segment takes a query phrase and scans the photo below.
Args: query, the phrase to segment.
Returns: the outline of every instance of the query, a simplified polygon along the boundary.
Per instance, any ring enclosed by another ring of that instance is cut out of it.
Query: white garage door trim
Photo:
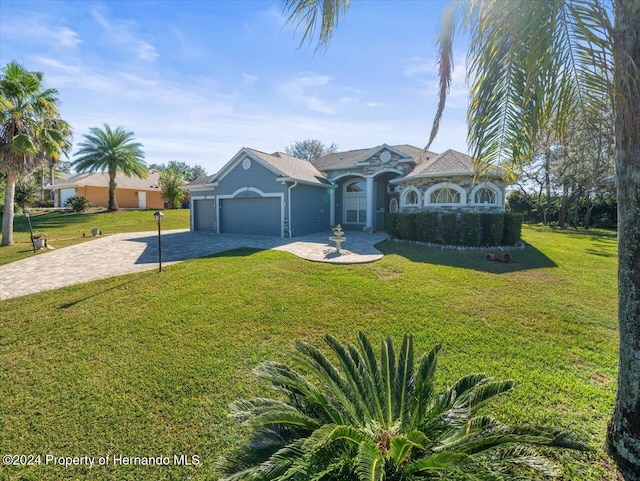
[[[284,193],[266,193],[256,188],[252,187],[244,187],[237,190],[232,194],[228,195],[216,195],[216,212],[220,213],[220,200],[228,199],[232,199],[236,197],[239,193],[250,191],[256,193],[261,197],[280,198],[281,216],[281,224],[280,228],[281,232],[281,237],[284,237],[284,222],[285,216]],[[221,224],[218,220],[216,223],[216,232],[220,233]]]
[[[77,188],[63,188],[65,189],[60,189],[60,193],[59,206],[57,207],[64,207],[64,205],[67,199],[73,197],[77,195]]]

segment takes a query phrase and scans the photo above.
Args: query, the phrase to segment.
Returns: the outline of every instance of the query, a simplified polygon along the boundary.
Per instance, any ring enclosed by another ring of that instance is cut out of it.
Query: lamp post
[[[158,273],[162,271],[162,265],[161,242],[161,224],[164,214],[160,211],[159,210],[154,213],[154,217],[157,223],[158,227],[158,248],[159,252],[158,253],[159,269]]]
[[[32,226],[30,218],[30,213],[26,208],[22,210],[24,211],[23,212],[28,221],[29,228],[30,232],[30,238],[31,240],[34,253],[36,252],[36,249],[34,241]]]

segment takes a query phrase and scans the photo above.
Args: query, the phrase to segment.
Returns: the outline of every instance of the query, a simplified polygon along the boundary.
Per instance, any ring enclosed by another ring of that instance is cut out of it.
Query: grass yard
[[[380,262],[354,266],[337,266],[308,262],[283,252],[239,250],[168,267],[164,273],[145,272],[0,302],[0,453],[66,456],[148,456],[199,455],[200,466],[139,466],[57,467],[49,465],[2,468],[0,479],[21,480],[212,480],[213,466],[220,453],[244,439],[242,429],[226,417],[228,402],[264,392],[250,370],[263,359],[286,360],[292,340],[307,340],[318,344],[327,331],[342,341],[355,342],[356,331],[362,330],[373,340],[390,334],[398,340],[404,332],[414,333],[418,353],[438,342],[444,343],[436,378],[444,385],[470,372],[482,371],[498,379],[513,378],[519,383],[514,393],[498,399],[490,408],[501,420],[522,423],[544,423],[572,430],[592,448],[592,452],[554,454],[564,468],[563,480],[614,480],[612,466],[602,449],[608,419],[613,408],[617,365],[616,277],[616,233],[555,231],[542,227],[525,227],[526,251],[514,251],[512,264],[486,262],[482,252],[447,251],[386,241],[378,247],[387,255]],[[96,225],[108,233],[107,222],[95,224],[96,217],[59,229],[72,235]],[[139,216],[137,230],[155,228],[150,211]],[[56,229],[48,226],[38,229],[51,234]]]
[[[96,227],[105,235],[118,233],[157,230],[157,225],[153,216],[154,210],[141,210],[109,212],[105,210],[94,210],[83,213],[45,210],[34,210],[30,213],[34,235],[43,234],[47,235],[49,244],[56,248],[64,247],[86,241],[91,239],[91,230]],[[29,227],[26,217],[22,214],[16,214],[14,221],[14,245],[0,248],[0,265],[35,255],[41,255],[47,252],[46,248],[34,254],[30,238]],[[162,222],[162,229],[189,229],[189,209],[179,209],[177,210],[163,210],[165,215]]]

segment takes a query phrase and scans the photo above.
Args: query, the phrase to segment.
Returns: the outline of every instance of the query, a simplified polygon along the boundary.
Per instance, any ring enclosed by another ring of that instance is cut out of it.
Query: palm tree
[[[58,162],[61,153],[67,153],[71,144],[71,129],[69,124],[59,117],[57,90],[43,88],[43,74],[39,72],[29,72],[21,65],[14,61],[6,65],[0,73],[0,172],[6,175],[6,179],[1,246],[13,245],[13,228],[15,185],[18,178],[28,175],[41,165],[48,162]]]
[[[146,178],[148,174],[141,143],[134,142],[133,132],[127,132],[121,126],[113,130],[105,123],[103,129],[96,127],[90,129],[90,133],[84,135],[85,141],[79,144],[80,149],[75,155],[75,159],[72,164],[77,172],[107,172],[109,176],[109,188],[108,211],[119,210],[116,198],[116,174],[121,173],[129,177],[134,176]]]
[[[516,427],[505,425],[488,415],[477,415],[477,411],[490,400],[513,389],[513,381],[495,381],[482,374],[470,374],[438,394],[434,388],[434,376],[440,344],[415,361],[412,336],[404,336],[400,351],[396,354],[391,337],[382,342],[379,357],[364,334],[358,333],[358,345],[343,345],[329,335],[324,338],[340,365],[335,365],[320,350],[306,343],[296,343],[294,357],[298,370],[276,362],[264,362],[255,371],[257,376],[271,384],[286,400],[255,398],[231,404],[231,415],[253,429],[249,446],[224,457],[217,464],[226,481],[251,480],[320,479],[387,481],[435,477],[450,479],[500,479],[506,474],[517,475],[516,466],[529,468],[547,475],[556,475],[556,467],[535,450],[536,445],[556,446],[583,449],[568,433],[544,427]]]
[[[618,203],[618,287],[619,363],[616,402],[607,435],[607,447],[623,476],[635,480],[640,469],[640,78],[640,10],[637,0],[538,0],[511,0],[507,2],[484,0],[468,0],[459,2],[445,11],[439,45],[440,100],[429,142],[435,137],[449,88],[453,66],[452,42],[456,26],[460,25],[471,34],[468,61],[469,78],[473,79],[469,112],[469,144],[481,172],[494,162],[513,166],[528,161],[540,132],[551,129],[559,139],[564,138],[572,118],[585,112],[614,112],[611,117],[603,118],[600,125],[612,125],[615,141],[615,163]],[[312,39],[319,24],[318,48],[326,46],[335,27],[348,8],[349,0],[284,0],[285,11],[289,12],[289,20],[305,27],[303,41]]]
[[[176,170],[171,168],[168,168],[160,172],[159,182],[161,191],[161,197],[167,201],[171,209],[178,209],[180,206],[180,202],[187,196],[186,192],[181,188],[185,183],[185,174]]]

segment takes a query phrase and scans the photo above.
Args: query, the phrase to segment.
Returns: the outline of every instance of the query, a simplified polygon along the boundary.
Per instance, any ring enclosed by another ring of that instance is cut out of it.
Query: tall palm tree
[[[226,481],[255,480],[311,480],[406,481],[422,478],[455,479],[515,479],[522,467],[550,475],[557,474],[554,465],[535,450],[537,445],[583,449],[583,445],[575,441],[568,433],[544,427],[517,427],[505,425],[488,415],[478,415],[477,411],[490,400],[513,389],[513,381],[496,381],[481,374],[470,374],[439,393],[433,384],[439,344],[416,360],[414,354],[413,337],[405,335],[400,350],[396,352],[391,338],[382,341],[378,357],[365,335],[359,332],[357,345],[343,345],[330,335],[324,337],[338,363],[334,364],[323,352],[308,343],[297,343],[294,352],[295,367],[268,361],[256,368],[256,375],[281,393],[285,399],[256,398],[232,403],[231,416],[254,429],[248,447],[224,456],[217,465]]]
[[[13,245],[13,228],[15,185],[18,178],[27,175],[44,163],[57,161],[62,153],[67,153],[71,145],[71,126],[59,117],[57,90],[43,88],[43,74],[39,72],[30,72],[21,65],[14,61],[6,65],[0,73],[0,172],[6,174],[6,184],[2,231],[2,246]]]
[[[113,130],[105,123],[103,129],[96,127],[90,129],[90,133],[84,135],[85,141],[79,144],[80,149],[75,155],[75,159],[72,164],[77,172],[107,172],[109,176],[109,188],[108,211],[119,210],[116,198],[116,174],[121,173],[129,177],[134,176],[146,178],[148,174],[148,169],[144,160],[144,153],[142,149],[142,144],[135,142],[133,132],[127,132],[121,126]]]
[[[502,2],[487,0],[461,0],[445,11],[439,45],[440,100],[432,128],[429,145],[436,135],[449,88],[453,66],[453,39],[456,25],[471,33],[468,54],[468,75],[472,80],[469,113],[469,144],[480,171],[495,163],[511,166],[528,161],[540,132],[550,130],[560,139],[564,138],[572,118],[583,112],[614,112],[599,125],[612,125],[615,141],[615,162],[618,204],[618,287],[619,362],[616,404],[607,435],[607,448],[626,479],[637,479],[640,471],[640,75],[640,8],[638,0],[513,0]],[[318,48],[326,47],[335,27],[349,6],[349,0],[283,0],[290,21],[304,27],[303,41],[312,39],[319,27]]]

